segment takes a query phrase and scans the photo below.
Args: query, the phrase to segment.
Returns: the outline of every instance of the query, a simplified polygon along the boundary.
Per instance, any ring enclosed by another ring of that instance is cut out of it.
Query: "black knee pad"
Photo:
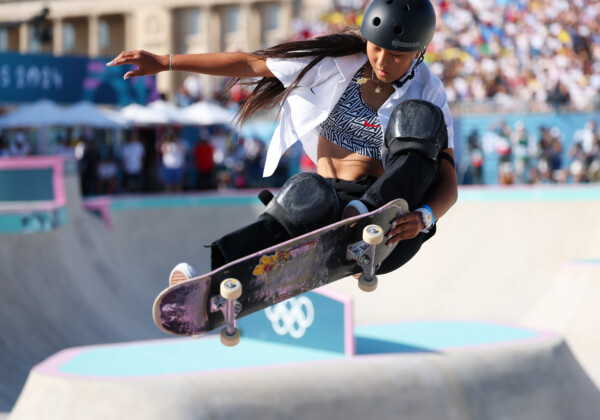
[[[312,173],[299,173],[290,178],[282,187],[279,192],[269,203],[264,212],[274,218],[294,237],[317,229],[337,221],[340,206],[335,189],[319,175]]]
[[[385,134],[385,145],[388,150],[388,158],[410,151],[421,153],[436,161],[440,151],[448,147],[448,135],[443,112],[439,107],[429,102],[421,100],[407,100],[400,104],[392,111]]]

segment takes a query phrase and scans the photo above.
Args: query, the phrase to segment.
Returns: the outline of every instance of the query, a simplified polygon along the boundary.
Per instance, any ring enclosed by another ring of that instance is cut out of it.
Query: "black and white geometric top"
[[[381,159],[381,148],[383,144],[384,135],[377,112],[366,105],[361,97],[361,85],[357,84],[357,80],[362,77],[367,63],[359,69],[326,120],[320,126],[320,134],[326,139],[333,143],[353,152],[376,159]]]

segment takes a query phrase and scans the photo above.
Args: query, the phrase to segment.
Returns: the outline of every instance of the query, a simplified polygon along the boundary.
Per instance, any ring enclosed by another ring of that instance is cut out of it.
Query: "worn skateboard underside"
[[[347,261],[347,246],[361,240],[363,228],[371,224],[378,224],[386,234],[389,230],[392,220],[406,211],[405,202],[398,199],[371,213],[345,220],[248,256],[228,264],[210,273],[170,287],[159,294],[154,304],[153,313],[156,325],[165,332],[180,335],[196,335],[208,332],[224,324],[224,317],[220,311],[211,312],[211,301],[220,296],[220,283],[226,278],[234,278],[242,282],[242,296],[238,299],[241,309],[237,319],[292,297],[309,291],[361,271],[356,261]],[[376,248],[375,264],[380,264],[394,248],[386,246],[385,241]]]

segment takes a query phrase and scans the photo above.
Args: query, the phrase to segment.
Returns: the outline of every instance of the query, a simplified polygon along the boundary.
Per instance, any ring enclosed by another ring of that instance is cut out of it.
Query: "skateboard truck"
[[[241,304],[237,301],[242,293],[242,285],[237,279],[229,278],[222,281],[220,285],[220,296],[215,296],[211,301],[211,312],[222,311],[225,321],[226,326],[221,330],[220,337],[222,343],[227,346],[234,346],[239,343],[241,336],[239,329],[235,327],[235,318],[240,312],[242,308]]]
[[[377,268],[374,263],[375,261],[375,252],[376,246],[382,242],[384,234],[382,228],[377,225],[368,225],[363,230],[363,239],[347,246],[347,259],[356,261],[363,271],[358,280],[360,289],[367,292],[376,290],[378,280],[375,272]]]

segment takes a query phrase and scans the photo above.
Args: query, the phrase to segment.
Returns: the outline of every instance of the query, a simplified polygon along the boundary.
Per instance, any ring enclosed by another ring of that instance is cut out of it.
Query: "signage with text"
[[[101,104],[108,104],[124,106],[133,103],[145,104],[157,98],[156,83],[155,77],[146,77],[123,80],[123,76],[130,67],[107,67],[105,64],[109,59],[92,59],[84,57],[58,57],[47,55],[24,55],[12,53],[0,53],[0,103],[17,103],[34,101],[45,98],[61,103],[72,103],[84,100]]]

